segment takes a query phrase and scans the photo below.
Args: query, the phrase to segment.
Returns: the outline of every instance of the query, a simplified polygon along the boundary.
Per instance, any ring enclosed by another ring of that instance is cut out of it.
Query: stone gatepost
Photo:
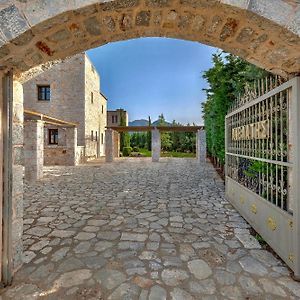
[[[12,124],[12,215],[11,234],[13,270],[13,272],[20,268],[23,262],[22,258],[23,254],[23,245],[22,241],[23,227],[23,190],[24,168],[24,124],[23,101],[23,87],[21,83],[14,80],[12,89],[13,99],[13,107],[12,115],[13,113]]]
[[[157,129],[153,129],[152,132],[152,161],[155,162],[159,162],[161,150],[161,142],[160,131]]]
[[[108,162],[113,162],[115,158],[120,156],[120,134],[117,132],[111,129],[107,129],[105,132],[105,161]]]
[[[66,161],[66,165],[73,166],[77,165],[76,164],[76,157],[77,139],[77,128],[75,127],[67,127],[66,130],[66,145],[68,156],[68,161]]]
[[[25,175],[25,179],[29,181],[35,181],[43,178],[44,153],[44,122],[39,120],[29,120],[24,122],[24,153]]]
[[[201,162],[205,162],[206,160],[207,151],[206,148],[206,134],[205,130],[201,129],[202,130],[198,130],[196,134],[196,156],[198,161]]]

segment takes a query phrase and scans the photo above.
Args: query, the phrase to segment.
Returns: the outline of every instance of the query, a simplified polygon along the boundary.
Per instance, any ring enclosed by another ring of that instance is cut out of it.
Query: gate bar
[[[13,266],[12,259],[12,193],[12,139],[13,97],[13,77],[12,72],[8,72],[3,79],[3,116],[2,114],[3,122],[3,213],[2,218],[3,230],[2,275],[2,284],[5,286],[11,284],[12,278],[12,270]]]
[[[292,90],[292,96],[291,100],[292,104],[291,109],[291,127],[292,133],[291,137],[292,139],[289,143],[294,144],[294,148],[292,152],[293,157],[292,157],[294,165],[292,176],[292,186],[291,190],[294,208],[293,209],[293,218],[294,224],[293,228],[294,232],[294,241],[295,241],[293,258],[294,260],[294,275],[296,280],[300,280],[300,195],[300,156],[300,140],[299,136],[300,130],[300,77],[297,76],[294,88]]]

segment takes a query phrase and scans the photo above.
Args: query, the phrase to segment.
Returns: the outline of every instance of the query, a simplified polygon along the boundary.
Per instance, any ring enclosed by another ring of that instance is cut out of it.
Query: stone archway
[[[15,0],[13,1],[2,1],[0,5],[0,77],[12,70],[17,80],[34,72],[43,70],[43,65],[110,42],[148,36],[157,36],[177,38],[200,42],[222,48],[274,73],[289,77],[300,72],[300,19],[299,15],[300,5],[293,0],[277,0],[275,5],[269,1],[221,0],[114,0],[110,1],[88,0]],[[22,86],[16,81],[9,86],[13,92],[12,110],[13,114],[13,138],[11,142],[13,146],[12,157],[13,180],[11,189],[13,206],[9,212],[12,216],[12,225],[10,230],[12,250],[11,257],[13,261],[12,270],[16,270],[21,264],[22,247],[21,243],[22,229],[22,181],[23,123]]]

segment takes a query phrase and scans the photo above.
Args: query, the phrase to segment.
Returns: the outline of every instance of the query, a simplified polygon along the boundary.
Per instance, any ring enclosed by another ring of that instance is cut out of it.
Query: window
[[[50,101],[50,85],[46,85],[42,86],[38,86],[38,100],[41,101]]]
[[[49,144],[57,145],[58,143],[58,129],[50,129],[48,130],[49,140]]]
[[[91,141],[93,141],[94,140],[93,131],[92,129],[91,134]]]
[[[112,118],[112,123],[117,123],[118,121],[117,115],[113,115]]]
[[[95,102],[94,101],[94,97],[92,96],[94,96],[92,91],[91,94],[91,103]]]
[[[95,141],[98,141],[98,132],[96,130],[95,135]]]
[[[104,112],[104,106],[102,104],[102,115]]]
[[[104,144],[104,135],[105,134],[101,133],[101,144]]]

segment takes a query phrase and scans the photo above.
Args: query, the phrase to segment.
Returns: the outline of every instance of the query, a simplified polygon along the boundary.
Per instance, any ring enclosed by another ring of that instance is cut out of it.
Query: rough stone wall
[[[45,166],[62,165],[68,165],[67,160],[68,162],[69,155],[68,150],[66,147],[62,146],[57,146],[55,147],[45,147],[44,150],[44,164]]]
[[[22,265],[23,243],[22,245],[23,223],[23,191],[24,169],[24,153],[23,130],[24,117],[23,116],[23,90],[22,85],[18,82],[14,80],[13,87],[13,135],[12,139],[13,153],[13,161],[12,170],[13,174],[12,185],[13,185],[12,192],[12,245],[13,267],[15,271]]]
[[[51,148],[59,146],[66,146],[66,128],[65,128],[58,126],[47,124],[45,124],[44,135],[44,144],[46,148]],[[49,144],[49,129],[58,129],[58,145],[55,145]]]
[[[107,111],[107,125],[108,127],[115,126],[119,126],[119,119],[117,111]],[[117,122],[118,120],[117,124],[115,121],[113,123],[113,119],[115,120],[115,119],[116,115],[118,119]]]
[[[69,128],[57,127],[50,125],[46,125],[45,127],[44,142],[45,140],[44,147],[44,164],[49,166],[54,165],[75,165],[84,160],[81,156],[81,153],[77,153],[77,132],[74,137],[74,132],[75,128]],[[58,144],[56,145],[49,144],[49,138],[48,129],[58,129]],[[79,148],[84,148],[84,146],[80,146]]]
[[[113,126],[120,126],[121,124],[121,118],[123,117],[124,121],[125,119],[125,124],[127,127],[129,122],[128,118],[128,114],[127,111],[120,109],[118,109],[114,111],[107,111],[107,125],[108,127]],[[115,120],[116,120],[115,117],[117,117],[117,123]],[[114,122],[111,121],[113,121],[113,117],[114,118]]]
[[[44,165],[50,166],[57,165],[68,166],[68,165],[72,166],[72,165],[85,162],[84,161],[84,159],[79,156],[76,160],[75,158],[75,164],[74,162],[73,154],[73,150],[63,146],[59,146],[55,147],[45,147],[44,150]],[[79,147],[82,148],[84,147]]]
[[[100,90],[100,78],[96,70],[86,55],[85,60],[85,144],[86,148],[85,152],[87,157],[89,158],[95,157],[95,158],[100,156],[100,150],[99,135],[100,131],[104,132],[104,128],[101,128],[101,121],[100,123],[102,104]],[[92,137],[92,131],[93,133],[93,140]],[[97,140],[95,139],[97,135]]]
[[[0,5],[0,65],[9,68],[13,67],[19,73],[46,62],[71,56],[79,52],[111,42],[144,36],[164,36],[196,41],[207,44],[226,50],[275,73],[286,75],[291,75],[300,71],[300,5],[298,1],[292,0],[146,0],[121,0],[101,1],[97,0],[79,1],[28,0],[24,1],[16,0],[7,1],[3,0]]]
[[[105,133],[106,119],[106,100],[100,93],[100,79],[97,72],[86,55],[81,53],[58,64],[24,83],[24,108],[43,113],[62,120],[78,123],[78,145],[86,147],[85,153],[87,157],[93,158],[104,155],[104,146],[101,142],[101,133]],[[37,98],[37,89],[38,85],[46,85],[50,84],[51,93],[51,97],[50,101],[39,101]],[[47,128],[59,128],[59,135],[58,146],[64,146],[66,141],[65,129],[53,126]],[[45,159],[47,165],[51,154],[57,152],[48,150]],[[48,129],[45,132],[45,145],[48,145]],[[61,162],[62,158],[58,158],[53,163]],[[94,141],[91,140],[91,131],[93,131]],[[93,104],[91,100],[91,93],[93,93]],[[56,148],[50,145],[49,148]],[[103,106],[103,114],[102,111],[102,104]]]
[[[84,101],[85,97],[84,90],[84,76],[85,54],[81,53],[54,66],[50,69],[23,84],[24,90],[24,108],[46,114],[52,117],[72,122],[78,123],[78,145],[84,146],[84,133],[85,129],[84,114]],[[37,98],[37,85],[46,85],[50,84],[51,93],[51,97],[50,101],[39,101]]]
[[[101,93],[100,96],[100,103],[101,107],[100,116],[100,127],[99,136],[100,152],[100,156],[105,156],[105,132],[107,124],[107,100]]]

